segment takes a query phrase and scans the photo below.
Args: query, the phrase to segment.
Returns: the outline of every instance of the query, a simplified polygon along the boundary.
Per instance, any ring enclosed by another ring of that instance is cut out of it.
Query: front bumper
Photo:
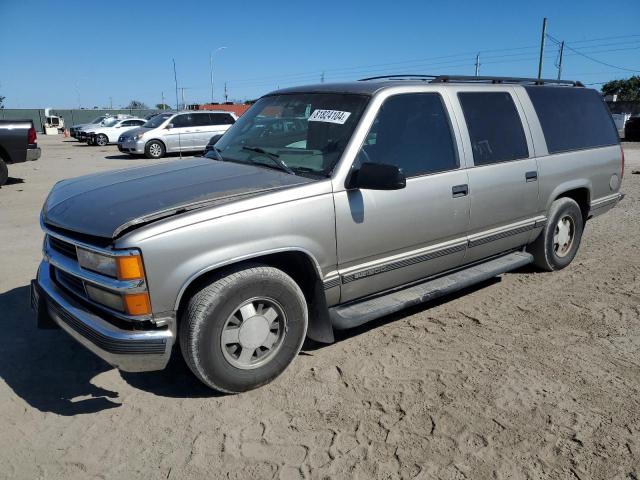
[[[145,143],[142,141],[138,141],[131,139],[129,139],[123,142],[118,141],[118,147],[119,151],[124,153],[145,154]]]
[[[89,310],[58,287],[51,277],[49,262],[43,260],[38,271],[37,279],[31,282],[31,303],[39,318],[45,314],[77,341],[105,361],[123,371],[136,372],[160,370],[167,366],[175,339],[175,322],[163,328],[148,330],[133,330],[119,328]]]
[[[26,158],[27,161],[33,161],[38,160],[41,156],[41,148],[37,147],[35,148],[29,148],[27,149]]]

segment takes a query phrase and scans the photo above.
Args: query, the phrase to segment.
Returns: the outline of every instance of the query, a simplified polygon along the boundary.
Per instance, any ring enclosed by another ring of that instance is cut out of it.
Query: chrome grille
[[[51,248],[71,259],[77,260],[77,254],[76,247],[72,244],[49,235],[48,238],[49,244]]]
[[[54,267],[55,275],[56,280],[66,289],[74,293],[83,297],[86,297],[86,293],[83,281],[80,279],[61,270]]]

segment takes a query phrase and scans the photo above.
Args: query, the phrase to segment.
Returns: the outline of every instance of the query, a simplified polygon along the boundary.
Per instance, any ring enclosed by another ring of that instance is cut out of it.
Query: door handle
[[[455,198],[464,196],[468,195],[469,191],[469,188],[467,184],[463,184],[461,185],[457,185],[452,187],[452,197]]]
[[[526,172],[525,175],[526,182],[530,182],[537,181],[538,176],[538,172],[536,171],[528,171],[530,172]]]

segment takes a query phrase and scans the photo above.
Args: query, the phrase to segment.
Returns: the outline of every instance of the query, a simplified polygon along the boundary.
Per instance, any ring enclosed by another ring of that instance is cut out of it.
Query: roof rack
[[[419,80],[431,83],[446,83],[450,82],[463,83],[484,83],[501,84],[505,83],[512,84],[526,84],[543,85],[547,84],[564,85],[579,87],[585,87],[580,81],[566,80],[542,79],[534,78],[510,77],[476,76],[444,75],[401,74],[403,75],[388,75],[378,76],[361,79],[358,81],[366,81],[387,79],[390,80]]]

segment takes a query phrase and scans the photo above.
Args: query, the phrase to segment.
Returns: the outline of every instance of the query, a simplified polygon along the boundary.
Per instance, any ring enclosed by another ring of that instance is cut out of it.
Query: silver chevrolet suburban
[[[298,353],[306,337],[319,342],[333,342],[335,329],[347,329],[532,263],[544,271],[566,268],[577,253],[586,221],[619,203],[624,159],[614,124],[600,94],[576,82],[533,79],[403,75],[278,90],[263,97],[229,129],[205,157],[86,176],[57,183],[49,195],[41,213],[44,257],[32,286],[32,300],[40,327],[59,326],[94,353],[125,372],[164,369],[176,343],[192,371],[206,385],[224,392],[241,392],[266,384],[282,373]]]

